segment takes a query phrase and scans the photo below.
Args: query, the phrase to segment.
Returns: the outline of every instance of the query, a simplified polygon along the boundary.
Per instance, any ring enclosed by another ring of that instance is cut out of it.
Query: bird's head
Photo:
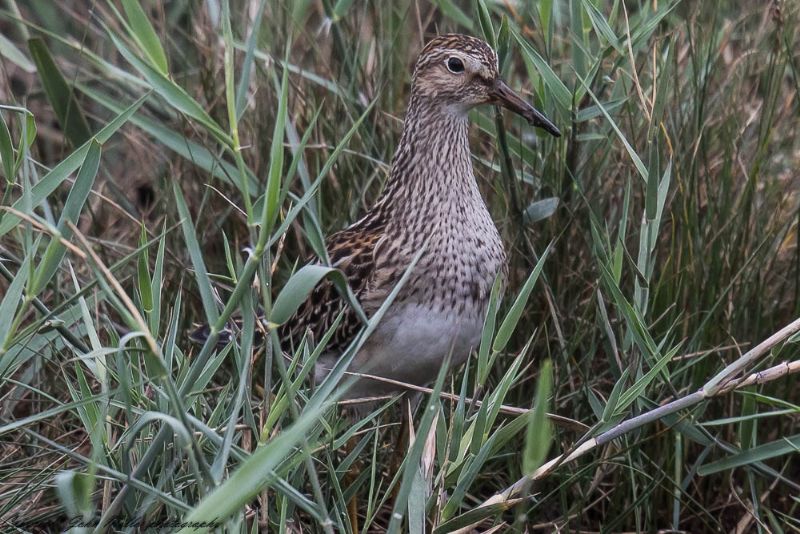
[[[430,98],[458,114],[465,114],[473,107],[484,104],[492,104],[504,107],[520,115],[533,125],[542,128],[556,137],[561,135],[557,127],[546,117],[511,89],[501,78],[498,69],[498,60],[496,52],[484,41],[473,37],[457,34],[448,34],[434,38],[425,45],[418,58],[415,66],[411,93],[424,98]]]

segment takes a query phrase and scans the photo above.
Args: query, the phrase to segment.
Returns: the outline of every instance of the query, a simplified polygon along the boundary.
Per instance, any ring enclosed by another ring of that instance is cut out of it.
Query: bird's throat
[[[480,199],[475,182],[469,146],[467,115],[431,98],[412,95],[405,121],[402,135],[392,162],[391,173],[382,197],[393,217],[414,218],[419,217],[428,218],[443,215],[442,211],[458,208],[459,204]]]

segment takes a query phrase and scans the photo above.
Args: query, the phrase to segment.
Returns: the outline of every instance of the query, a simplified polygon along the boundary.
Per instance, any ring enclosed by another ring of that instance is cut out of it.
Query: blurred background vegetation
[[[588,0],[379,1],[339,0],[112,0],[1,0],[0,9],[0,153],[3,181],[0,222],[0,517],[6,526],[43,532],[66,528],[68,517],[148,521],[217,518],[234,531],[451,531],[480,521],[480,530],[589,531],[788,532],[800,530],[800,392],[794,375],[730,392],[623,435],[525,487],[518,497],[487,508],[477,505],[521,479],[542,463],[531,450],[545,448],[549,459],[637,414],[695,392],[727,365],[800,315],[800,194],[800,42],[797,2],[712,2]],[[472,143],[479,186],[510,252],[511,283],[479,357],[437,387],[460,401],[427,395],[413,421],[411,445],[398,425],[406,400],[389,399],[371,414],[344,420],[325,387],[312,393],[303,377],[314,346],[299,348],[288,367],[254,336],[256,307],[272,319],[286,315],[302,297],[303,259],[323,254],[323,237],[354,221],[381,192],[399,136],[414,58],[429,37],[444,32],[469,33],[497,43],[504,77],[554,120],[565,136],[546,138],[518,118],[486,108],[473,112]],[[185,335],[192,323],[221,323],[234,312],[243,319],[243,340],[223,348],[191,346]],[[548,432],[526,431],[545,360],[553,362],[549,411],[569,419]],[[782,340],[744,370],[749,373],[798,359],[796,339]],[[508,312],[515,301],[525,306],[521,317]],[[516,300],[526,279],[536,286]]]

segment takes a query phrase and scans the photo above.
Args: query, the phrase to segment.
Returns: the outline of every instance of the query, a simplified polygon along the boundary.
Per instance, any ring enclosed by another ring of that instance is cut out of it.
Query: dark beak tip
[[[535,127],[541,128],[551,135],[557,138],[561,137],[561,133],[559,129],[551,122],[547,120],[542,120],[542,118],[538,116],[534,116],[528,120],[529,124]]]
[[[524,100],[507,85],[503,80],[498,78],[494,82],[493,86],[490,93],[491,98],[490,103],[504,107],[520,115],[526,119],[529,124],[543,129],[555,137],[560,137],[561,133],[557,127],[542,113],[536,109]]]

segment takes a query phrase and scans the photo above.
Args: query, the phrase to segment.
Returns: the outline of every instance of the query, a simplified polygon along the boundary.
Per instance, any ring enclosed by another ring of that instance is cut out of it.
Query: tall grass
[[[82,522],[84,531],[168,522],[208,522],[225,531],[465,531],[470,528],[589,531],[787,532],[800,530],[797,356],[800,274],[798,175],[800,60],[797,3],[560,1],[386,2],[253,0],[5,2],[0,11],[0,159],[4,181],[0,217],[0,518],[8,528],[49,531]],[[325,257],[324,236],[355,220],[380,192],[399,133],[413,59],[428,36],[449,31],[478,35],[497,45],[505,78],[551,116],[565,134],[561,139],[541,137],[519,119],[484,108],[473,113],[473,148],[480,187],[510,252],[510,285],[504,297],[495,290],[479,350],[462,369],[439,376],[417,407],[404,397],[387,399],[354,417],[342,417],[335,381],[392,301],[372,317],[326,383],[310,388],[308,377],[323,344],[304,343],[285,359],[275,331],[264,333],[257,309],[274,325],[286,320],[318,281],[328,277],[347,292],[341,273],[323,266],[303,268],[303,257]],[[218,348],[218,332],[234,314],[241,318],[241,337]],[[211,324],[211,338],[201,347],[190,345],[185,333],[196,321]],[[414,412],[410,429],[400,429],[401,413]]]

